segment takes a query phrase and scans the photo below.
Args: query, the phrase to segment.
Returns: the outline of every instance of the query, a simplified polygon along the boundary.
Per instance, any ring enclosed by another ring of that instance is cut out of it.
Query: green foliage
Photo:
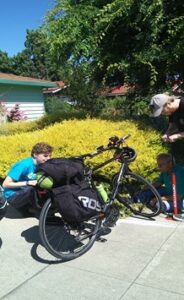
[[[92,77],[90,73],[90,69],[87,73],[87,69],[86,69],[82,66],[77,66],[73,68],[73,71],[70,77],[68,77],[69,85],[67,89],[67,94],[72,102],[75,104],[76,108],[84,110],[91,116],[97,116],[100,112],[101,110],[104,106],[104,98],[101,96],[99,96],[99,90],[100,86],[97,83]]]
[[[110,99],[106,98],[105,105],[105,106],[102,110],[101,115],[105,117],[105,116],[110,117],[114,116],[124,118],[131,118],[148,113],[148,103],[146,99],[142,97],[138,96],[137,97],[133,97],[129,95],[125,95],[127,96],[119,97],[115,97]]]
[[[13,71],[12,62],[11,58],[9,58],[7,53],[0,50],[0,72],[7,73],[12,73]]]
[[[180,0],[176,1],[172,0],[167,2],[163,0],[155,1],[111,0],[107,1],[103,0],[83,1],[57,0],[54,9],[50,11],[46,20],[46,31],[48,35],[48,41],[53,55],[58,62],[69,62],[76,65],[88,62],[94,77],[98,80],[105,83],[115,74],[119,73],[119,80],[134,83],[138,83],[140,87],[148,88],[146,90],[156,89],[160,86],[165,84],[165,78],[166,74],[175,73],[179,72],[183,76],[184,64],[183,56],[184,26],[183,18],[184,8],[184,3]]]
[[[66,102],[62,98],[55,96],[49,96],[45,98],[45,107],[46,113],[50,114],[55,113],[67,113],[73,110],[73,109],[72,105]]]
[[[47,17],[46,25],[46,29],[49,33],[48,36],[48,40],[51,46],[52,51],[56,60],[60,62],[64,60],[72,60],[74,63],[79,62],[82,60],[89,60],[92,56],[95,50],[94,35],[94,19],[98,11],[98,9],[93,5],[93,1],[79,1],[79,2],[67,0],[67,1],[56,0],[56,4],[53,10],[50,11]]]
[[[60,111],[48,114],[46,114],[42,117],[36,121],[36,125],[38,129],[43,129],[43,128],[48,126],[52,124],[61,122],[65,120],[79,119],[85,119],[86,117],[86,112],[78,110],[74,110],[66,113],[65,111]]]
[[[25,49],[21,52],[16,55],[12,58],[13,68],[13,72],[17,75],[25,76],[29,76],[35,78],[55,80],[61,79],[59,77],[59,68],[55,62],[51,58],[49,54],[49,47],[47,41],[47,37],[43,30],[40,28],[36,30],[27,30],[25,45]]]

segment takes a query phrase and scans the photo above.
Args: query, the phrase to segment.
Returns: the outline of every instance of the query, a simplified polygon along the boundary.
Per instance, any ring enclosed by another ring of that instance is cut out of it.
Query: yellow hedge
[[[100,145],[107,145],[109,137],[115,135],[121,137],[127,134],[131,134],[131,136],[127,142],[129,146],[134,148],[138,151],[138,156],[135,162],[131,164],[133,169],[137,172],[147,177],[155,170],[156,165],[155,160],[158,153],[168,151],[161,145],[159,134],[149,128],[145,128],[144,130],[139,129],[138,123],[130,121],[115,122],[93,119],[88,119],[84,120],[75,120],[65,121],[60,124],[52,125],[42,130],[37,130],[33,132],[16,134],[12,136],[0,136],[1,153],[0,164],[0,175],[4,177],[11,165],[18,160],[30,156],[31,149],[34,144],[41,141],[46,142],[54,146],[54,157],[62,156],[66,157],[71,156],[78,155],[93,151]],[[106,167],[103,171],[110,176],[112,174],[118,169],[119,164],[112,163],[114,164]],[[111,153],[100,155],[89,162],[96,164],[102,162],[104,158],[110,157]]]
[[[21,132],[24,132],[33,131],[37,129],[37,123],[34,121],[17,121],[19,122],[16,121],[12,122],[8,122],[4,124],[1,124],[0,129],[0,135],[12,135],[17,134]]]

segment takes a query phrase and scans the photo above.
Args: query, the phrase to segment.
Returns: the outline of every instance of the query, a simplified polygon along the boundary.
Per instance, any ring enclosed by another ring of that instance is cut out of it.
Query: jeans
[[[138,192],[133,198],[136,203],[139,202],[144,203],[148,203],[155,197],[152,191],[150,190],[145,190]],[[171,200],[163,200],[162,203],[162,211],[165,212],[173,212],[173,201]],[[171,194],[167,192],[165,187],[160,187],[156,189],[160,195],[161,196],[167,196],[171,195]],[[177,202],[178,206],[178,210],[179,212],[184,211],[184,200],[182,199],[181,199]]]
[[[141,191],[140,191],[133,197],[135,202],[137,203],[138,202],[144,203],[148,202],[149,203],[151,199],[155,197],[155,196],[151,190],[143,190]],[[168,194],[165,187],[160,187],[156,189],[157,191],[160,195],[160,196],[164,196],[169,195],[169,192]]]
[[[28,186],[21,190],[16,192],[15,194],[7,199],[8,203],[15,208],[19,208],[25,206],[25,205],[34,206],[35,198],[35,188],[30,186]]]

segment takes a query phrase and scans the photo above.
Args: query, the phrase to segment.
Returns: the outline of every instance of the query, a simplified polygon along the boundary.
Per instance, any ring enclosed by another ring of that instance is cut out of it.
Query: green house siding
[[[6,102],[38,102],[43,101],[43,95],[42,88],[40,87],[32,87],[27,86],[21,87],[23,86],[8,85],[0,84],[0,100]]]
[[[0,101],[4,102],[7,108],[7,109],[11,109],[16,103],[19,103],[20,109],[24,111],[28,119],[32,120],[37,118],[43,115],[45,111],[44,108],[44,100],[42,88],[41,86],[22,86],[18,85],[2,84],[1,82],[0,87]]]

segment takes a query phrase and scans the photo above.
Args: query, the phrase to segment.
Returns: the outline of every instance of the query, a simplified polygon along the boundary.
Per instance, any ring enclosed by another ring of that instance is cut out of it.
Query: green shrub
[[[73,106],[66,102],[61,98],[59,98],[55,96],[45,97],[45,110],[47,114],[51,114],[56,113],[59,111],[67,113],[73,110]]]

